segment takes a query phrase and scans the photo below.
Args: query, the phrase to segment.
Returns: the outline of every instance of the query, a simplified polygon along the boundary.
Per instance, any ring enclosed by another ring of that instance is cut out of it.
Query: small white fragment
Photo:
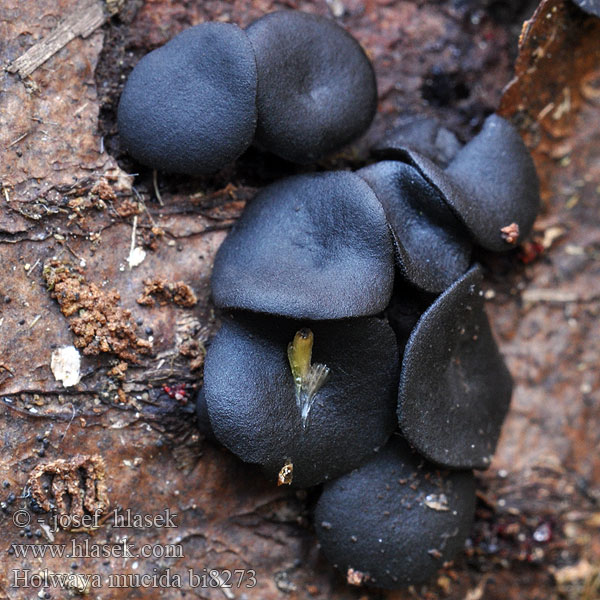
[[[345,14],[346,10],[342,0],[325,0],[332,14],[336,18],[340,18]]]
[[[70,387],[76,385],[81,379],[80,367],[81,363],[81,358],[77,349],[73,346],[65,346],[53,351],[51,358],[51,369],[54,376],[57,381],[61,381],[64,387]]]
[[[427,507],[433,510],[440,511],[449,511],[448,500],[447,496],[443,493],[438,495],[436,494],[430,494],[426,496],[424,503]]]
[[[54,536],[51,527],[43,521],[39,520],[38,521],[40,527],[44,533],[46,537],[51,543],[54,542]]]
[[[138,246],[136,246],[131,250],[127,259],[128,263],[130,269],[134,268],[140,265],[144,260],[146,256],[146,253],[144,249]]]
[[[130,250],[127,260],[130,270],[140,265],[144,260],[146,256],[146,252],[140,247],[136,245],[136,238],[137,222],[138,218],[136,214],[133,220]]]

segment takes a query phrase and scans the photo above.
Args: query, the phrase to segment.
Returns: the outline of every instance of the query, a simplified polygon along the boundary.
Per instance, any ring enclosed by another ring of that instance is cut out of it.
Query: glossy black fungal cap
[[[373,149],[373,154],[381,160],[395,157],[397,150],[404,150],[408,147],[442,166],[446,166],[461,148],[461,144],[453,133],[444,127],[435,119],[428,117],[418,117],[400,125],[386,135],[384,139],[378,142]]]
[[[482,278],[480,267],[476,266],[439,297],[423,315],[413,331],[405,349],[400,380],[398,414],[401,430],[412,446],[428,459],[443,466],[463,469],[472,468],[485,469],[489,466],[511,398],[512,380],[492,335],[484,308],[479,286]]]
[[[393,247],[383,209],[369,185],[357,175],[346,172],[331,172],[292,177],[275,183],[265,188],[253,199],[220,248],[215,260],[212,281],[213,298],[218,306],[282,315],[294,318],[333,319],[377,314],[385,308],[390,297],[393,284]]]
[[[447,197],[448,201],[457,214],[464,222],[478,244],[492,251],[510,250],[530,232],[539,209],[539,184],[533,160],[516,129],[506,120],[496,115],[491,115],[486,120],[480,133],[462,148],[450,163],[446,171],[462,190],[461,194]],[[513,224],[518,226],[514,236],[509,236],[503,230]]]
[[[222,23],[205,23],[183,31],[164,46],[146,55],[130,74],[121,97],[118,112],[118,124],[120,136],[125,149],[140,162],[157,169],[176,173],[203,174],[215,171],[239,156],[252,142],[256,125],[256,103],[257,74],[253,50],[245,33],[235,25]]]
[[[315,511],[315,527],[323,552],[332,563],[346,575],[349,581],[375,587],[394,589],[425,582],[432,577],[445,561],[451,560],[462,550],[472,524],[475,506],[475,483],[471,472],[441,473],[411,450],[400,438],[394,438],[379,454],[365,465],[334,481],[326,484]]]
[[[311,486],[349,471],[369,459],[378,448],[384,445],[395,426],[395,389],[398,373],[398,356],[394,334],[385,321],[373,318],[330,322],[299,322],[271,317],[237,314],[235,318],[226,320],[211,344],[205,361],[204,386],[210,420],[217,439],[245,461],[262,465],[268,477],[275,483],[282,468],[290,462],[293,466],[292,486],[300,487]],[[288,359],[287,348],[297,332],[308,326],[313,334],[312,362],[327,366],[330,372],[314,395],[312,406],[304,426],[296,396],[296,387]]]
[[[581,9],[590,14],[600,17],[600,0],[573,0]]]
[[[397,161],[381,161],[356,172],[372,187],[383,206],[394,237],[400,271],[409,282],[427,291],[440,293],[466,272],[470,263],[471,243],[462,225],[456,218],[436,188],[425,180],[413,166]]]
[[[374,72],[370,62],[360,45],[350,34],[329,19],[296,11],[282,11],[269,14],[252,23],[246,30],[255,51],[258,73],[258,123],[256,135],[259,145],[288,160],[300,163],[309,163],[341,147],[364,132],[372,120],[376,110],[377,92]]]

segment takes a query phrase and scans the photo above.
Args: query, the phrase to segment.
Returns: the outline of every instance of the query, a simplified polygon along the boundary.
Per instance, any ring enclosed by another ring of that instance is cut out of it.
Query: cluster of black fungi
[[[355,172],[323,172],[286,178],[259,191],[218,250],[212,278],[213,300],[222,311],[223,323],[208,350],[198,408],[201,426],[244,461],[259,464],[271,481],[303,488],[324,484],[315,511],[315,527],[323,552],[352,582],[390,589],[425,581],[463,548],[474,517],[475,493],[473,470],[488,468],[510,400],[513,383],[491,333],[481,289],[482,268],[471,260],[474,244],[492,251],[510,250],[530,231],[540,203],[535,166],[515,129],[505,120],[492,114],[478,135],[463,147],[455,148],[442,167],[396,137],[378,147],[378,161]],[[208,23],[187,30],[140,61],[126,85],[118,115],[121,134],[131,152],[143,162],[164,170],[193,173],[211,171],[240,154],[255,136],[258,144],[290,160],[310,161],[348,142],[368,127],[376,103],[373,70],[357,42],[331,21],[291,11],[269,14],[242,31],[232,25]]]

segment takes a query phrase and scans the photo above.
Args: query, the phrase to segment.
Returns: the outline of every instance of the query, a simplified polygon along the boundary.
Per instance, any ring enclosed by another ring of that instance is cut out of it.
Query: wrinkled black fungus
[[[485,469],[489,466],[511,398],[512,380],[492,335],[484,308],[479,285],[482,278],[480,266],[476,266],[439,297],[423,315],[412,333],[405,350],[400,378],[398,415],[401,431],[411,445],[429,460],[446,467]]]
[[[435,187],[428,183],[413,166],[397,161],[382,161],[362,169],[357,172],[372,188],[382,204],[393,234],[400,271],[409,282],[429,292],[441,292],[467,271],[470,263],[471,244],[465,231]]]
[[[262,147],[288,160],[300,163],[309,163],[341,147],[366,130],[375,114],[377,99],[375,76],[370,62],[358,42],[348,33],[331,20],[297,11],[281,11],[268,14],[252,23],[246,30],[255,51],[258,73],[258,123],[256,137]]]
[[[394,334],[385,321],[373,318],[330,322],[300,322],[272,317],[238,314],[232,319],[227,319],[213,341],[206,358],[204,374],[204,387],[210,420],[217,439],[245,461],[262,465],[270,479],[275,483],[281,470],[289,461],[293,466],[293,486],[307,487],[343,474],[366,461],[384,444],[395,427],[395,399],[398,370],[398,355]],[[312,361],[328,367],[328,375],[314,396],[312,407],[304,424],[297,401],[295,384],[287,354],[287,348],[297,332],[308,326],[314,335]]]
[[[427,117],[419,117],[402,124],[386,135],[384,139],[378,142],[373,149],[373,154],[380,159],[394,158],[395,153],[399,150],[410,148],[442,166],[446,166],[461,148],[461,144],[454,134],[443,126],[435,119]]]
[[[577,6],[578,6],[587,13],[600,17],[600,0],[573,0]]]
[[[357,175],[346,172],[332,172],[292,177],[282,180],[263,189],[249,204],[219,250],[215,260],[212,281],[213,297],[217,306],[309,319],[331,319],[378,314],[389,302],[393,284],[393,247],[383,209],[369,185]]]
[[[405,442],[395,437],[375,458],[356,470],[326,485],[315,510],[315,528],[323,551],[327,558],[351,580],[375,587],[391,589],[424,582],[431,578],[444,562],[453,559],[462,548],[472,526],[475,504],[475,483],[471,472],[441,473],[411,450]]]
[[[502,251],[512,248],[529,234],[539,209],[539,184],[533,160],[516,129],[506,120],[496,115],[487,118],[481,131],[460,150],[445,170],[461,189],[462,193],[446,197],[448,202],[470,231],[477,243],[483,247],[493,251]],[[502,230],[514,223],[518,226],[518,235],[509,242]]]
[[[130,74],[121,97],[118,112],[118,124],[121,140],[127,151],[139,161],[156,169],[193,175],[213,172],[237,158],[252,142],[256,124],[256,95],[257,79],[256,66],[252,47],[245,33],[235,25],[222,23],[205,23],[183,31],[164,46],[146,55]]]

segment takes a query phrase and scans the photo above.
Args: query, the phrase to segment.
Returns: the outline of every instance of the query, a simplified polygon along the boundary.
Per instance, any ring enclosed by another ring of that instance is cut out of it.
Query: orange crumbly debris
[[[76,337],[74,343],[77,348],[81,349],[84,355],[97,355],[101,353],[113,354],[125,361],[132,363],[137,362],[139,354],[149,354],[153,348],[151,342],[138,338],[135,332],[135,327],[131,320],[131,312],[119,306],[120,296],[116,290],[103,291],[96,284],[87,282],[79,270],[58,261],[52,261],[45,265],[43,273],[48,288],[52,296],[58,303],[64,316],[69,318],[70,327]]]
[[[190,286],[181,281],[175,282],[170,282],[160,277],[144,280],[144,289],[142,295],[136,300],[139,304],[147,306],[154,306],[157,299],[160,305],[165,305],[170,302],[185,308],[193,307],[198,301],[196,296]]]

